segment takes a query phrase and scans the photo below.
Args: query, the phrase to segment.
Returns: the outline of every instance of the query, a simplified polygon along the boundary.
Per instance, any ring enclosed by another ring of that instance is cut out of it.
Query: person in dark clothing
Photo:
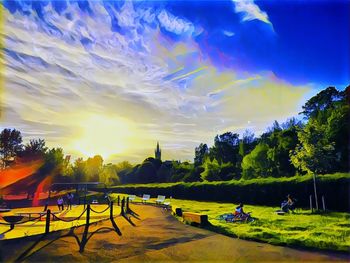
[[[295,206],[295,199],[292,198],[290,194],[287,195],[287,200],[284,200],[281,205],[281,210],[286,213],[290,211],[294,212]]]
[[[62,209],[63,212],[64,208],[64,202],[62,197],[60,197],[57,199],[57,203],[59,211]]]
[[[67,196],[67,210],[72,208],[73,195],[70,193],[68,193]]]

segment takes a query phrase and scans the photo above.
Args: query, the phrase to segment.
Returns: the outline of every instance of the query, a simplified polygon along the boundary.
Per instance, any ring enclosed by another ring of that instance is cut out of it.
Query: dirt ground
[[[120,216],[116,217],[115,221],[121,233],[119,236],[113,227],[110,220],[92,224],[89,229],[89,233],[94,233],[88,241],[83,252],[79,252],[79,244],[77,240],[81,239],[85,227],[78,227],[71,230],[58,232],[38,242],[21,241],[4,243],[3,252],[12,254],[3,255],[3,262],[17,260],[27,262],[147,262],[159,261],[164,262],[269,262],[275,261],[284,262],[307,262],[311,261],[318,262],[329,262],[338,261],[349,262],[349,256],[336,254],[306,251],[232,238],[181,223],[171,215],[169,211],[165,211],[160,208],[149,205],[132,205],[131,208],[136,214],[128,219]],[[70,236],[63,237],[66,233]]]

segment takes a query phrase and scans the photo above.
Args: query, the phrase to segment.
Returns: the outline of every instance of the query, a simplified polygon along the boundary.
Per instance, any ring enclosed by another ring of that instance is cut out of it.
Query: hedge
[[[123,185],[111,188],[112,192],[120,193],[135,194],[140,196],[143,194],[149,194],[153,197],[161,195],[171,196],[178,199],[200,200],[207,201],[229,202],[236,203],[242,202],[246,204],[273,206],[279,206],[282,201],[286,199],[287,194],[290,194],[297,199],[297,206],[306,208],[309,207],[309,196],[312,195],[313,201],[313,205],[315,208],[313,181],[312,176],[296,176],[291,178],[271,178],[248,180],[233,181],[182,183],[163,184]],[[319,199],[319,207],[322,208],[321,196],[323,195],[325,199],[326,209],[340,211],[350,211],[350,174],[346,173],[338,174],[316,176],[317,187],[317,191]]]

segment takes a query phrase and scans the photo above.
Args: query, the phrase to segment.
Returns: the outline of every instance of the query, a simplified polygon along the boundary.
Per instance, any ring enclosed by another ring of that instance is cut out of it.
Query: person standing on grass
[[[60,197],[57,199],[57,203],[59,211],[62,209],[63,212],[64,208],[64,202],[62,197]]]

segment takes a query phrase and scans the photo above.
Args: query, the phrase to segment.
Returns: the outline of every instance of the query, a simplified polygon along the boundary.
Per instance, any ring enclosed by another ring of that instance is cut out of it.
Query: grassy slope
[[[297,210],[296,214],[287,214],[283,216],[275,214],[275,211],[279,209],[278,207],[267,207],[246,205],[244,208],[246,212],[252,212],[252,216],[257,219],[251,223],[228,223],[218,220],[218,216],[224,213],[228,213],[234,211],[235,205],[227,203],[205,202],[185,200],[178,200],[172,199],[172,206],[181,207],[184,211],[199,212],[197,213],[207,214],[212,225],[211,230],[245,239],[258,240],[274,244],[313,248],[340,251],[349,251],[350,245],[350,213],[344,213],[334,212],[326,214],[311,214],[310,211],[301,210]]]

